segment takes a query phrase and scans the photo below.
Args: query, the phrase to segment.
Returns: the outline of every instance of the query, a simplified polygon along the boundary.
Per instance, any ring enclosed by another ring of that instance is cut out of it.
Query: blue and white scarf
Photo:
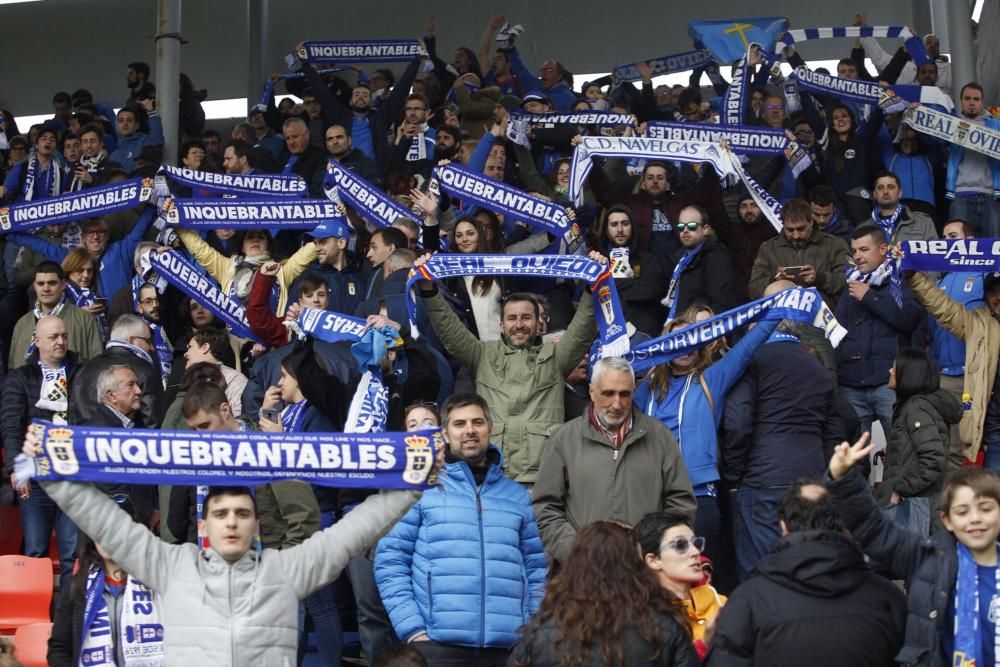
[[[197,171],[182,167],[166,165],[160,168],[160,174],[164,174],[172,181],[191,188],[198,188],[217,193],[252,198],[290,198],[294,199],[308,197],[308,185],[299,175],[267,174],[260,173],[244,174],[232,174]]]
[[[700,49],[660,57],[644,61],[651,68],[653,77],[695,69],[709,64],[712,60],[711,52],[706,49]],[[632,82],[641,80],[642,76],[632,63],[615,66],[612,71],[613,79],[615,85],[625,82]]]
[[[860,282],[871,286],[880,287],[889,282],[890,286],[890,293],[898,307],[902,307],[902,279],[900,275],[899,260],[890,254],[877,268],[868,274],[864,274],[854,266],[846,267],[845,272],[847,282]]]
[[[304,399],[300,401],[287,406],[282,412],[280,419],[283,433],[301,433],[308,405],[308,401]]]
[[[136,178],[118,183],[88,189],[80,192],[62,195],[35,202],[22,202],[5,207],[0,207],[0,229],[5,232],[14,231],[23,231],[42,226],[68,223],[72,221],[103,216],[122,210],[133,208],[149,200],[153,193],[153,179],[149,178],[144,179]]]
[[[783,153],[791,142],[783,130],[751,126],[728,126],[711,123],[689,122],[651,121],[647,123],[646,137],[668,140],[718,143],[723,139],[727,140],[733,152],[748,155],[774,155]]]
[[[347,341],[358,342],[367,328],[366,320],[330,311],[310,308],[302,308],[298,317],[295,321],[284,320],[283,324],[293,332],[300,340],[308,335],[325,342],[332,343]]]
[[[167,199],[162,202],[162,214],[168,223],[191,229],[256,229],[262,227],[286,229],[313,229],[323,221],[339,218],[334,204],[326,200],[304,200],[288,201],[275,199],[255,200],[242,199],[236,200],[202,199]]]
[[[560,112],[531,113],[512,109],[509,119],[525,122],[531,125],[551,126],[562,125],[611,127],[630,126],[636,126],[636,117],[632,114],[607,111],[587,110]]]
[[[436,142],[429,130],[428,124],[424,123],[419,132],[412,138],[410,147],[406,155],[406,161],[410,162],[426,160],[433,157]]]
[[[83,288],[78,286],[70,280],[66,280],[65,285],[67,295],[74,305],[80,308],[96,305],[98,297],[95,292],[87,288]],[[103,339],[107,338],[109,331],[108,323],[105,310],[94,316],[97,321]]]
[[[138,357],[151,365],[155,365],[151,355],[143,349],[126,341],[122,341],[111,339],[105,345],[105,349],[108,350],[115,348],[122,348],[126,349]]]
[[[292,478],[323,486],[350,488],[424,489],[437,483],[431,473],[437,452],[446,445],[439,429],[402,433],[323,433],[201,432],[71,426],[58,426],[40,419],[31,422],[42,443],[40,453],[34,458],[21,454],[14,463],[17,480],[54,480],[105,483],[165,484],[190,486],[218,480],[225,485],[238,477],[240,484],[263,484]]]
[[[746,53],[734,67],[733,77],[723,101],[721,120],[722,125],[743,125],[744,115],[747,108],[746,102],[750,85],[750,70],[749,63],[751,52],[754,48],[762,49],[761,44],[752,42],[747,44]]]
[[[159,667],[164,664],[165,649],[163,640],[164,630],[160,620],[158,595],[130,575],[123,589],[117,594],[123,596],[116,634],[112,630],[112,622],[104,597],[105,588],[109,586],[106,582],[104,568],[94,564],[87,575],[80,655],[80,665],[88,667]],[[115,634],[124,659],[124,665],[118,665],[115,642]]]
[[[313,64],[358,63],[407,62],[428,54],[418,40],[397,40],[381,39],[379,40],[346,40],[308,41],[295,53],[299,58]]]
[[[953,103],[939,88],[927,86],[911,85],[894,85],[890,87],[881,87],[878,83],[840,77],[812,71],[805,67],[799,67],[790,76],[804,90],[853,102],[877,107],[886,113],[905,111],[909,103],[914,102],[935,105],[949,112],[954,109]]]
[[[335,188],[341,201],[355,210],[363,218],[377,227],[389,227],[401,218],[414,219],[414,213],[393,199],[378,187],[370,183],[356,173],[343,167],[333,159],[327,163],[327,174],[324,181],[327,196],[333,200],[331,190]]]
[[[926,51],[922,42],[919,37],[914,35],[904,26],[852,26],[848,27],[810,28],[786,30],[779,37],[777,42],[783,46],[791,46],[801,41],[832,38],[868,37],[887,38],[902,38],[905,42],[905,47],[916,65],[927,64],[932,62]]]
[[[968,548],[960,542],[956,541],[957,557],[958,561],[954,603],[954,641],[953,654],[950,658],[950,664],[965,666],[975,666],[984,665],[982,648],[984,640],[981,618],[981,604],[989,604],[990,617],[994,616],[993,604],[1000,601],[1000,562],[996,570],[993,599],[989,601],[979,599],[979,579],[978,566]],[[993,642],[995,656],[1000,656],[1000,623],[995,623]]]
[[[896,225],[903,212],[904,208],[902,204],[898,204],[893,213],[888,217],[883,217],[878,206],[874,206],[872,213],[873,220],[880,226],[884,233],[888,242],[892,243],[896,230]]]
[[[209,310],[230,328],[236,336],[264,344],[251,329],[247,321],[244,307],[239,303],[231,299],[222,290],[175,250],[163,252],[149,252],[149,259],[151,266],[159,276],[176,287],[183,293]]]
[[[39,359],[38,363],[42,376],[39,398],[34,407],[53,412],[52,421],[58,424],[65,424],[67,419],[69,390],[66,364],[64,363],[57,368],[49,367]]]
[[[46,197],[54,197],[62,194],[62,170],[55,156],[51,158],[48,168],[41,174],[39,174],[39,163],[36,150],[33,146],[24,165],[25,173],[24,184],[22,190],[22,201],[29,202],[35,199],[35,181],[42,177],[42,186]]]
[[[702,249],[704,245],[704,242],[694,248],[686,251],[677,263],[673,271],[669,285],[667,294],[661,303],[669,308],[668,317],[668,322],[675,318],[678,300],[677,299],[679,288],[679,284],[683,273],[689,264]]]
[[[131,284],[133,308],[135,313],[140,316],[150,329],[158,367],[164,387],[172,371],[173,349],[166,336],[163,326],[145,316],[140,309],[139,298],[142,286],[148,284],[156,289],[156,284],[147,282],[137,275],[133,277]]]
[[[739,161],[738,156],[731,152],[727,152],[732,164],[732,168],[754,201],[777,232],[781,233],[783,226],[781,219],[782,206],[780,202],[770,194],[770,192],[744,171]]]
[[[904,241],[900,244],[902,255],[900,265],[901,269],[946,273],[951,272],[993,272],[1000,271],[1000,239],[983,238],[979,239],[939,239]]]
[[[416,302],[413,287],[418,280],[442,280],[453,277],[487,275],[513,275],[581,280],[589,284],[594,300],[594,306],[602,349],[602,356],[619,356],[628,350],[629,343],[625,319],[611,272],[610,267],[580,256],[560,255],[540,255],[518,256],[463,254],[439,254],[434,256],[422,266],[411,271],[406,288],[411,330],[414,339],[419,335],[416,329]]]
[[[622,357],[633,365],[634,372],[639,373],[677,358],[691,353],[753,322],[763,320],[788,319],[809,324],[822,330],[835,348],[848,332],[837,322],[833,313],[816,289],[790,288],[779,293],[740,306],[703,321],[682,328],[637,346]]]
[[[914,109],[907,109],[903,114],[901,126],[906,125],[924,134],[982,154],[993,160],[1000,160],[1000,132],[985,125],[937,111],[925,106],[921,106]]]
[[[455,163],[450,163],[445,166],[437,167],[433,170],[433,178],[440,189],[459,199],[465,204],[471,202],[486,209],[500,214],[507,218],[524,222],[536,229],[546,231],[557,237],[563,236],[568,230],[571,224],[564,206],[552,201],[536,196],[480,173],[475,172]]]
[[[592,157],[643,158],[653,160],[675,161],[695,164],[709,162],[726,184],[734,184],[739,176],[728,156],[729,152],[712,142],[680,141],[640,137],[583,137],[580,143],[575,147],[571,163],[570,182],[568,196],[577,206],[582,205],[584,184],[593,166]]]

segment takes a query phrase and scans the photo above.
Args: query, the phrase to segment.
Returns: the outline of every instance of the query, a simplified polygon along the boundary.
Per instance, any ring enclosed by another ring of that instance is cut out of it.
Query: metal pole
[[[248,109],[258,102],[268,74],[265,70],[266,60],[266,49],[268,42],[267,19],[269,11],[269,0],[246,0],[247,16],[247,75],[246,85],[248,105]]]
[[[966,84],[976,80],[976,64],[973,56],[971,26],[971,6],[967,0],[953,0],[946,3],[947,7],[948,32],[951,64],[953,96],[957,106],[960,104],[960,90]]]
[[[157,107],[162,120],[164,137],[163,164],[177,165],[179,134],[179,93],[181,30],[181,19],[182,13],[181,0],[157,0],[156,64]]]

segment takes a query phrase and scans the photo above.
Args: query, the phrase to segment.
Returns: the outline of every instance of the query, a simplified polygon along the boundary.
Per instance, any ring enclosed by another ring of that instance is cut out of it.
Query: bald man
[[[61,318],[49,315],[38,318],[32,338],[33,349],[26,363],[10,372],[4,384],[0,416],[8,472],[12,472],[14,459],[20,454],[26,428],[31,419],[37,418],[66,424],[69,388],[77,368],[76,354],[68,350],[68,334],[65,322]],[[25,555],[32,557],[48,556],[49,537],[55,526],[60,555],[61,571],[61,585],[68,585],[72,571],[76,544],[76,527],[58,508],[35,481],[21,484],[12,475],[11,481],[18,496],[24,536]]]

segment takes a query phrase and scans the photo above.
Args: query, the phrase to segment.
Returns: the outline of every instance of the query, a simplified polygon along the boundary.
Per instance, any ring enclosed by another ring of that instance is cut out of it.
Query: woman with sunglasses
[[[549,580],[540,609],[522,630],[522,637],[513,650],[507,664],[514,667],[599,666],[696,666],[700,664],[692,644],[690,631],[682,606],[675,596],[662,587],[640,557],[640,549],[630,525],[602,520],[586,525],[578,532],[569,555],[555,575]]]
[[[702,554],[706,539],[694,535],[686,516],[664,512],[649,513],[639,521],[634,530],[646,566],[650,569],[661,586],[684,604],[696,651],[703,660],[714,633],[716,616],[726,601],[726,597],[719,595],[710,584],[710,576],[704,567],[711,564]]]

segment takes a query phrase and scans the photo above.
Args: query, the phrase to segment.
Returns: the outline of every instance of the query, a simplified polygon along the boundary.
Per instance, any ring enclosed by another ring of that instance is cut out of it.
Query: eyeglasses
[[[778,109],[783,110],[785,109],[784,105],[765,105],[765,109],[772,110]]]
[[[703,551],[705,544],[705,538],[700,536],[691,538],[682,537],[673,539],[665,544],[661,545],[661,554],[664,548],[669,548],[679,555],[685,555],[689,552],[692,545],[699,553]]]
[[[151,297],[153,298],[148,298],[140,300],[140,304],[144,306],[148,306],[154,304],[158,304],[160,300],[156,297]]]
[[[81,236],[104,236],[109,234],[109,230],[105,229],[89,229],[81,232]]]
[[[680,231],[695,231],[701,227],[703,223],[699,222],[679,222],[675,227]]]

